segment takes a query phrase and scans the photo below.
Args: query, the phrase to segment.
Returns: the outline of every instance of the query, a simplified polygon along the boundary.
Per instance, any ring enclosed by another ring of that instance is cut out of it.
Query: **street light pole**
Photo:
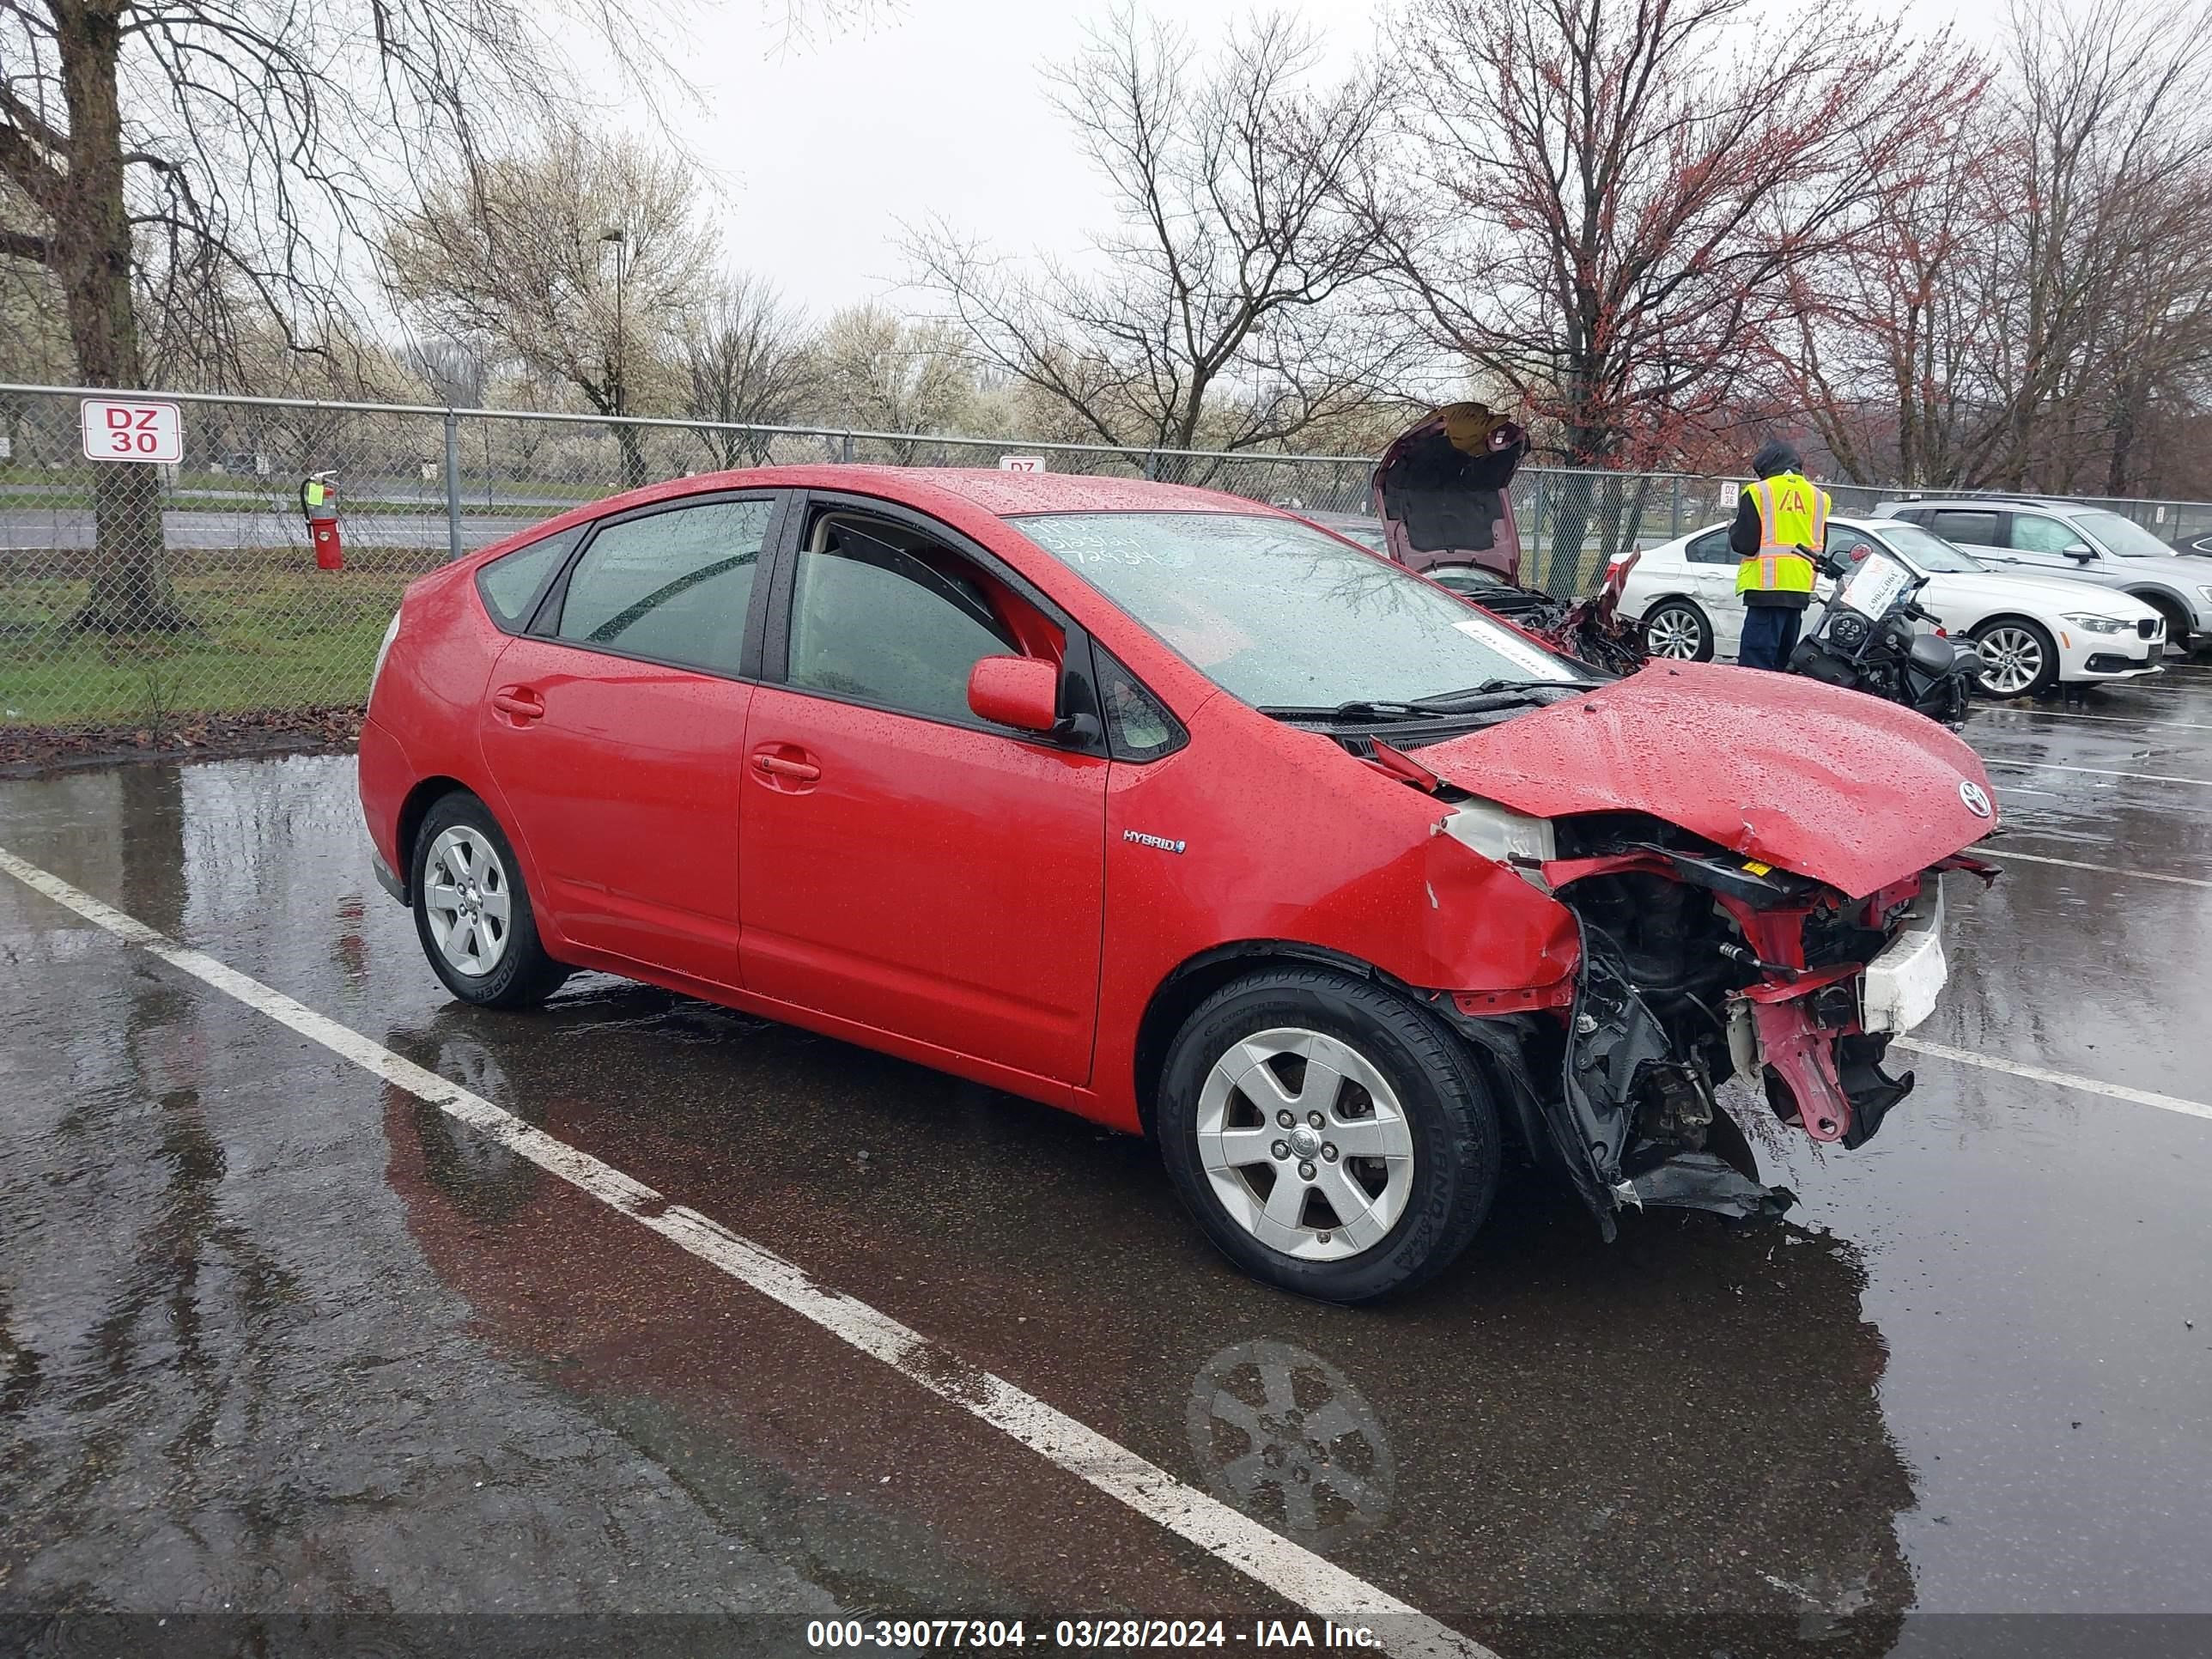
[[[616,266],[617,333],[614,346],[613,413],[618,417],[623,414],[626,347],[623,301],[625,268],[627,258],[627,236],[623,228],[613,228],[605,232],[599,239],[601,243],[613,243],[616,248]]]

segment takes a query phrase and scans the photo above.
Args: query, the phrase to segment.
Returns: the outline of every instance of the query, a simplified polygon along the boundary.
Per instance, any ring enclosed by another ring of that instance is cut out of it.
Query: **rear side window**
[[[760,552],[775,511],[769,500],[709,501],[605,526],[599,531],[569,577],[556,636],[573,643],[726,673],[738,672],[742,640]]]
[[[1938,536],[1958,544],[1988,546],[1997,544],[1998,514],[1993,511],[1948,509],[1935,511],[1931,529]]]
[[[587,526],[580,525],[495,559],[480,568],[476,578],[479,592],[489,611],[503,628],[514,632],[525,625],[547,582],[584,535]]]
[[[1729,546],[1728,531],[1716,530],[1695,537],[1686,545],[1686,556],[1690,562],[1710,564],[1734,563],[1737,559]]]

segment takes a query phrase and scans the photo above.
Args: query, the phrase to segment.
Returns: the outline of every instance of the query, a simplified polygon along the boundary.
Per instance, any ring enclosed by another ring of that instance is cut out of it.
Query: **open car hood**
[[[1474,403],[1444,405],[1398,437],[1383,451],[1372,476],[1373,509],[1385,528],[1391,558],[1424,573],[1448,565],[1479,565],[1512,582],[1517,580],[1522,553],[1507,488],[1528,448],[1524,428]],[[1465,448],[1452,441],[1455,431]]]
[[[1630,678],[1418,751],[1421,764],[1456,786],[1534,817],[1629,811],[1660,818],[1741,854],[1807,876],[1856,898],[1923,870],[1996,829],[1994,798],[1982,762],[1961,740],[1931,720],[1873,696],[1788,675],[1709,665],[1655,662]]]

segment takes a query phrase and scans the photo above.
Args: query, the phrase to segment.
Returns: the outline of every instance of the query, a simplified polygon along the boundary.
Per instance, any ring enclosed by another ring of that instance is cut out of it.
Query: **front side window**
[[[502,627],[513,632],[526,624],[545,584],[585,534],[587,526],[580,525],[498,557],[481,568],[477,575],[477,587],[488,610]]]
[[[1024,653],[994,611],[984,583],[970,566],[895,526],[831,519],[816,547],[800,553],[793,592],[787,677],[790,685],[930,718],[966,723],[975,720],[967,702],[968,680],[975,662],[985,656]]]
[[[570,574],[555,636],[572,643],[726,673],[737,673],[756,568],[775,505],[768,500],[704,501],[603,526]]]
[[[2008,542],[2013,549],[2052,554],[2063,553],[2069,547],[2087,546],[2086,539],[2080,532],[2062,520],[2025,513],[2015,513],[2011,515]]]
[[[1583,679],[1588,673],[1404,569],[1295,520],[1234,514],[1147,512],[1027,516],[1013,520],[1023,533],[1073,570],[1231,694],[1260,708],[1333,708],[1345,702],[1437,697],[1489,684]]]

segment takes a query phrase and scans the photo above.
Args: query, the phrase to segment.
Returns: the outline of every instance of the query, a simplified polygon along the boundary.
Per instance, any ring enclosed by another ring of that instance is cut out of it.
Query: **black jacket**
[[[1740,492],[1738,509],[1729,532],[1729,547],[1741,559],[1755,556],[1759,552],[1761,527],[1758,507],[1750,491]],[[1802,610],[1811,602],[1809,594],[1753,589],[1741,595],[1747,605]]]

